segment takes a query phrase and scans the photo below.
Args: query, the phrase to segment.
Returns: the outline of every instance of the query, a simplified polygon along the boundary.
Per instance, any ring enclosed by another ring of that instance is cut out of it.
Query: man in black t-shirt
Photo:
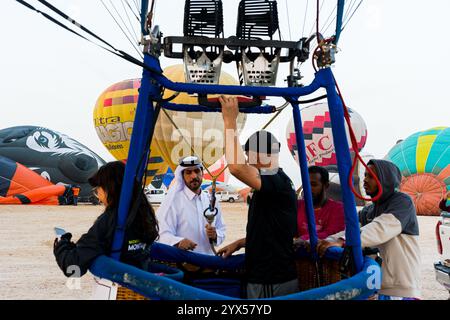
[[[250,137],[244,147],[248,160],[244,157],[244,153],[238,142],[236,120],[239,113],[237,98],[220,97],[219,100],[222,106],[225,132],[225,146],[226,158],[231,174],[249,186],[254,189],[249,208],[246,238],[238,240],[218,251],[225,259],[234,252],[244,247],[246,248],[247,294],[247,298],[252,299],[287,295],[298,291],[298,284],[294,256],[293,241],[297,228],[297,203],[295,189],[291,181],[278,164],[280,144],[272,134],[266,131],[258,131]]]

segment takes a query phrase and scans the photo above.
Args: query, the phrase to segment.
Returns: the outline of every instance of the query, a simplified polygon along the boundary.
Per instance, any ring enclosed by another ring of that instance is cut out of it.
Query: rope
[[[321,7],[319,10],[319,6],[320,0],[317,0],[316,11],[316,34],[317,42],[319,43],[321,42],[319,30],[319,20]],[[325,1],[323,1],[322,4],[323,5]]]
[[[146,25],[145,27],[148,32],[150,31],[152,24],[153,17],[155,6],[155,4],[156,0],[152,0],[152,1],[151,5],[150,10],[147,17]]]
[[[378,201],[381,197],[383,193],[383,189],[378,177],[376,175],[368,166],[362,158],[359,151],[358,145],[354,131],[350,120],[350,116],[342,94],[334,76],[333,75],[334,82],[343,106],[344,112],[344,116],[349,130],[351,141],[352,147],[355,153],[355,155],[349,176],[348,183],[351,189],[353,194],[359,199],[365,201],[370,201],[374,202]],[[375,180],[378,188],[378,191],[376,196],[372,198],[366,198],[359,194],[355,189],[353,185],[353,175],[357,164],[359,160],[369,173]]]
[[[309,33],[310,36],[313,32],[315,26],[314,22]],[[325,2],[326,1],[323,1],[321,6],[319,7],[321,8],[318,10],[320,14],[320,10],[321,11],[323,6]],[[319,2],[319,0],[316,1]]]

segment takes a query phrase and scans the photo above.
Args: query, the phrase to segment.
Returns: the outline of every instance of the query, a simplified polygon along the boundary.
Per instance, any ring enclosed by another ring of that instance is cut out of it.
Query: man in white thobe
[[[214,247],[220,245],[225,240],[225,225],[222,218],[221,209],[218,202],[215,204],[215,208],[213,212],[208,209],[210,205],[210,195],[202,191],[201,186],[203,179],[203,166],[198,158],[194,156],[190,156],[181,159],[179,165],[175,171],[175,180],[169,191],[157,212],[157,217],[159,224],[159,242],[169,245],[178,247],[183,250],[192,250],[193,252],[212,255],[215,254]],[[204,214],[207,208],[206,216],[218,212],[212,224],[209,224]]]

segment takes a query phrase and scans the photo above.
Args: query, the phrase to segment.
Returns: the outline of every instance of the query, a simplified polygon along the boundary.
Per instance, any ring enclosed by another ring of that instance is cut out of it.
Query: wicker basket
[[[125,287],[119,286],[118,286],[116,298],[116,300],[151,300],[144,296],[135,292],[132,290]]]
[[[339,262],[335,260],[320,259],[317,265],[315,263],[312,259],[306,257],[304,258],[300,258],[296,260],[297,271],[300,291],[304,291],[322,286],[325,286],[342,280],[342,278],[339,269]]]

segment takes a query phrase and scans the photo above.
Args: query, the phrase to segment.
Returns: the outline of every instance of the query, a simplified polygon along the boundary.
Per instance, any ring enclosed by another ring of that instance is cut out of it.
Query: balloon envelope
[[[139,90],[141,83],[141,79],[131,79],[119,82],[108,87],[98,98],[93,113],[93,119],[96,132],[103,144],[107,149],[118,161],[127,161],[138,98]],[[157,143],[153,141],[150,147],[151,153],[147,170],[147,174],[146,185],[156,179],[155,183],[159,189],[163,177],[169,168],[169,166],[164,160]]]
[[[301,109],[301,113],[303,132],[305,141],[308,165],[314,165],[323,166],[334,165],[337,163],[333,139],[328,103],[317,103]],[[351,123],[357,139],[359,152],[363,149],[366,143],[367,137],[367,130],[365,122],[359,114],[353,110],[349,109]],[[286,132],[288,147],[297,163],[299,163],[298,158],[298,150],[293,119],[291,119],[288,124]],[[348,129],[346,124],[347,138],[350,144]]]
[[[177,130],[164,112],[161,111],[157,120],[153,138],[150,148],[150,157],[147,169],[147,176],[146,185],[154,181],[153,186],[157,188],[161,187],[165,174],[169,174],[165,183],[166,187],[171,182],[169,168],[171,169],[172,174],[178,164],[179,158],[192,154],[191,145],[194,149],[196,154],[201,157],[207,167],[214,165],[216,161],[223,156],[223,121],[220,113],[166,111],[168,115],[180,130]],[[96,132],[103,144],[117,160],[126,161],[128,154],[141,81],[140,79],[132,79],[119,82],[110,86],[98,98],[94,109],[93,118]],[[165,68],[164,73],[171,81],[184,82],[184,69],[182,64]],[[197,98],[182,93],[170,102],[182,104],[198,104]],[[221,84],[237,84],[238,82],[222,71]],[[238,118],[238,129],[242,129],[245,122],[246,116],[242,113]],[[174,93],[166,90],[164,97],[170,97]],[[226,173],[222,176],[226,180]]]
[[[35,172],[16,162],[5,157],[0,156],[0,204],[33,204],[46,205],[73,204],[76,199],[76,195],[74,198],[74,191],[72,186],[63,184],[55,185]]]
[[[224,169],[227,165],[227,163],[224,155],[212,165],[208,168],[208,169],[211,174],[211,176],[205,169],[204,174],[204,179],[211,180],[215,177],[216,177],[216,181],[220,182],[227,183],[230,177],[230,173],[228,168]]]
[[[194,150],[196,155],[202,158],[205,165],[209,167],[221,158],[224,154],[224,127],[221,113],[217,112],[197,112],[167,111],[167,115],[161,111],[159,118],[156,124],[154,138],[162,154],[164,159],[174,171],[181,157],[192,155],[191,146]],[[166,77],[175,82],[185,82],[184,68],[183,65],[174,65],[164,69],[164,73]],[[174,103],[192,105],[198,105],[198,98],[185,93],[181,93],[170,102]],[[239,82],[225,72],[221,72],[220,84],[236,85]],[[241,113],[238,117],[237,122],[237,129],[240,130],[244,127],[246,119],[246,115]],[[172,96],[174,92],[167,89],[164,95],[165,98]],[[173,121],[180,130],[174,127]]]
[[[73,185],[78,185],[80,188],[80,201],[90,201],[92,187],[88,184],[88,178],[94,174],[101,165],[105,164],[104,160],[91,150],[82,144],[66,135],[50,129],[36,126],[19,126],[0,130],[0,155],[8,158],[23,165],[36,172],[54,184],[61,183]]]
[[[417,213],[420,215],[440,215],[439,204],[446,192],[450,190],[450,127],[438,127],[427,130],[418,132],[410,136],[404,140],[400,140],[387,154],[386,159],[391,161],[397,165],[401,171],[403,178],[401,185],[400,190],[409,194],[413,199],[416,206]]]

